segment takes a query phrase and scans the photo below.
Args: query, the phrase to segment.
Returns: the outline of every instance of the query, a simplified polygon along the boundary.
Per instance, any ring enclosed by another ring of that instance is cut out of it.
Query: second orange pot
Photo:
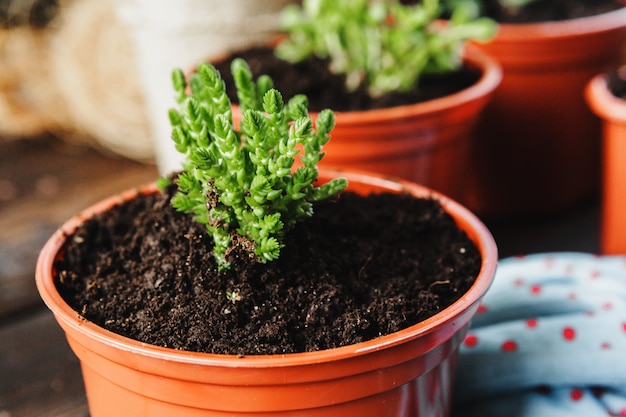
[[[405,179],[425,185],[464,203],[467,178],[474,130],[481,114],[501,80],[501,69],[493,59],[472,48],[467,48],[465,61],[468,66],[479,70],[482,74],[477,83],[457,93],[441,98],[406,106],[368,111],[337,113],[337,120],[332,139],[325,148],[326,155],[320,166],[332,166],[350,169],[367,170]]]
[[[451,95],[414,104],[388,108],[345,112],[335,111],[336,125],[332,133],[332,139],[325,147],[325,156],[319,167],[362,170],[404,179],[432,188],[464,204],[474,130],[484,109],[501,80],[502,72],[499,64],[492,58],[470,44],[465,50],[464,63],[468,67],[479,71],[481,75],[476,83],[465,89]],[[236,124],[241,116],[236,105],[233,114]]]
[[[600,185],[600,125],[583,100],[583,90],[589,79],[620,59],[626,37],[626,8],[596,16],[565,21],[531,24],[501,24],[495,40],[480,47],[498,60],[503,67],[503,79],[486,109],[478,130],[476,153],[473,157],[471,196],[467,205],[480,214],[497,216],[534,215],[566,209],[597,193]]]

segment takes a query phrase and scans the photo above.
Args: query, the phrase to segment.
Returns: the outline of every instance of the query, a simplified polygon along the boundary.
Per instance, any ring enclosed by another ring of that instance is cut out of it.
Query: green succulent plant
[[[476,18],[464,7],[456,7],[445,22],[441,18],[444,10],[438,0],[424,0],[415,4],[406,4],[393,0],[303,0],[302,5],[292,4],[285,7],[281,16],[282,28],[287,36],[276,48],[277,57],[292,62],[300,62],[313,54],[321,59],[328,59],[331,71],[346,75],[346,86],[351,91],[364,84],[373,97],[392,91],[407,91],[416,87],[423,74],[454,71],[462,67],[462,50],[467,40],[489,40],[495,33],[497,25],[493,20],[486,18]]]
[[[207,63],[202,63],[188,81],[180,69],[174,70],[172,77],[179,108],[170,110],[169,116],[172,127],[172,138],[178,151],[185,155],[183,170],[176,177],[178,190],[172,199],[173,207],[182,212],[192,214],[197,221],[205,225],[214,242],[214,255],[220,268],[228,267],[227,254],[236,245],[241,246],[262,263],[279,258],[284,233],[300,219],[312,215],[312,203],[337,193],[346,187],[347,180],[339,178],[319,186],[315,185],[318,175],[317,165],[323,156],[322,148],[328,141],[335,122],[334,113],[329,110],[321,111],[314,125],[308,113],[308,99],[302,95],[294,97],[285,104],[279,91],[275,90],[271,79],[262,76],[254,82],[248,63],[237,58],[231,65],[243,117],[238,130],[234,127],[230,100],[226,94],[224,82],[215,67]],[[302,164],[295,168],[296,156]]]

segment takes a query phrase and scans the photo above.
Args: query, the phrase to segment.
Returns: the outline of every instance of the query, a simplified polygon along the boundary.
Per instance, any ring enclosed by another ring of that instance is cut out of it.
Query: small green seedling
[[[206,63],[200,65],[188,84],[182,70],[175,70],[172,77],[179,108],[170,110],[169,115],[172,128],[172,138],[178,151],[185,155],[182,172],[177,177],[178,190],[172,200],[173,207],[182,212],[192,214],[197,221],[205,225],[214,242],[214,255],[220,268],[228,267],[227,255],[237,244],[261,262],[273,260],[279,256],[285,231],[292,227],[300,219],[312,215],[312,202],[324,199],[341,191],[347,186],[347,179],[339,178],[319,186],[315,185],[318,175],[317,165],[323,156],[322,148],[328,141],[335,122],[334,113],[328,109],[320,112],[314,127],[312,120],[308,113],[308,99],[301,95],[294,97],[285,106],[280,92],[272,88],[273,82],[267,77],[261,77],[254,83],[248,63],[236,58],[231,67],[243,116],[238,131],[233,124],[231,102],[226,94],[224,82],[215,67]],[[295,159],[299,155],[301,165],[295,168]]]
[[[283,29],[287,36],[276,48],[277,57],[290,62],[299,62],[312,55],[329,60],[331,72],[345,74],[347,90],[353,91],[362,85],[366,86],[371,96],[377,96],[394,91],[404,92],[415,88],[423,74],[448,72],[458,70],[462,65],[462,50],[467,40],[488,40],[495,34],[497,26],[493,20],[486,18],[473,18],[466,7],[455,8],[446,22],[440,18],[444,11],[438,0],[424,0],[411,5],[392,0],[303,0],[302,5],[290,5],[285,7],[281,16]]]

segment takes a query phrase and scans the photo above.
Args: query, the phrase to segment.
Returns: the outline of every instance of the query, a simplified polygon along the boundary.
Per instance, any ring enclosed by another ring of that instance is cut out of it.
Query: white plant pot
[[[127,25],[133,40],[137,57],[138,73],[144,93],[155,149],[156,161],[160,172],[164,175],[180,168],[182,158],[174,148],[170,135],[171,129],[167,115],[168,110],[175,105],[174,92],[171,82],[171,73],[174,68],[188,69],[219,54],[259,43],[265,43],[277,32],[279,11],[286,5],[294,0],[160,0],[156,2],[148,0],[116,0],[116,10],[122,22]]]

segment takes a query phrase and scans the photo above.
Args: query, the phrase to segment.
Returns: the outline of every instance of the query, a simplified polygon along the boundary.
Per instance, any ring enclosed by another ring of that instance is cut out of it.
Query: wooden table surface
[[[114,193],[151,181],[158,176],[156,167],[97,152],[85,147],[64,143],[54,138],[45,138],[15,141],[0,139],[0,417],[86,417],[88,413],[79,364],[69,348],[62,332],[47,309],[40,300],[36,291],[34,277],[35,263],[40,248],[58,226],[78,211]],[[594,200],[556,216],[520,221],[486,221],[497,241],[501,256],[553,251],[571,251],[598,252],[598,203]]]

